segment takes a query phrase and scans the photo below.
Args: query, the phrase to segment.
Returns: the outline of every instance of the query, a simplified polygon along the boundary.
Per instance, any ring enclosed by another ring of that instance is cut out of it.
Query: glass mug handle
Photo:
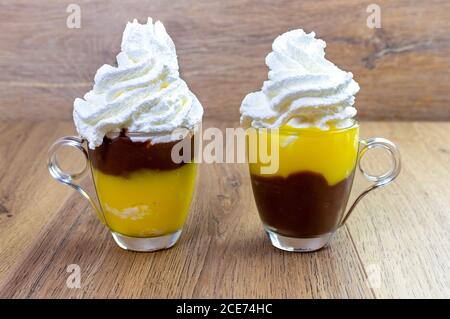
[[[80,193],[83,197],[87,199],[94,209],[97,215],[104,224],[103,215],[95,202],[92,198],[76,181],[81,179],[85,174],[88,169],[88,155],[87,151],[83,145],[84,141],[82,138],[73,136],[69,136],[58,139],[50,148],[48,154],[48,162],[47,164],[50,175],[59,182],[70,186]],[[57,153],[60,148],[65,146],[69,146],[78,150],[84,155],[84,167],[80,172],[74,173],[70,173],[63,171],[59,165],[57,157]]]
[[[392,182],[397,177],[401,169],[400,154],[396,145],[390,141],[386,139],[378,137],[374,137],[360,141],[361,148],[358,154],[357,166],[359,170],[367,180],[368,180],[374,183],[363,191],[355,200],[343,218],[339,226],[343,226],[356,206],[364,196],[373,190],[379,187],[385,186]],[[390,170],[383,174],[379,175],[372,175],[366,172],[361,165],[361,160],[365,153],[372,148],[382,148],[389,151],[392,163]]]

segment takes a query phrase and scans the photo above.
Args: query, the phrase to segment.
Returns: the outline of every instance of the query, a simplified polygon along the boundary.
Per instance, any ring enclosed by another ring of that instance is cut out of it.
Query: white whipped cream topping
[[[326,43],[322,40],[316,39],[314,32],[307,34],[301,29],[285,32],[276,38],[272,46],[273,51],[266,56],[266,63],[270,70],[268,76],[269,80],[264,82],[261,91],[248,94],[241,103],[241,124],[247,127],[251,126],[257,128],[276,128],[287,124],[294,127],[317,127],[325,130],[329,128],[329,124],[333,124],[339,127],[345,127],[352,123],[352,119],[356,114],[356,110],[353,106],[355,100],[354,96],[359,90],[359,86],[353,79],[353,73],[343,71],[325,58],[325,51]]]
[[[155,133],[159,136],[152,138],[152,143],[165,142],[169,141],[174,137],[169,133],[178,128],[194,128],[202,119],[203,109],[199,101],[180,77],[175,45],[159,20],[154,25],[152,19],[148,17],[148,22],[144,24],[139,24],[136,19],[132,23],[128,23],[124,31],[121,46],[121,51],[117,56],[117,67],[105,64],[96,72],[94,88],[86,94],[83,99],[75,98],[73,117],[79,135],[87,140],[91,149],[95,148],[101,144],[105,135],[111,132],[117,132],[125,128],[130,132]]]

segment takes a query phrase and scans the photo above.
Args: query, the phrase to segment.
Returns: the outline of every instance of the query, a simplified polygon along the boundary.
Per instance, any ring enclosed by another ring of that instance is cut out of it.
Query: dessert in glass
[[[308,34],[300,29],[285,33],[275,39],[272,52],[266,57],[266,63],[270,69],[268,81],[264,82],[262,90],[246,95],[241,106],[241,124],[249,130],[256,130],[255,138],[249,139],[247,145],[249,152],[268,154],[276,152],[276,170],[268,173],[263,170],[265,164],[254,154],[255,161],[249,161],[250,178],[257,208],[265,230],[274,246],[283,250],[300,252],[317,250],[329,243],[334,233],[346,220],[360,199],[373,189],[389,184],[400,172],[400,158],[396,146],[384,138],[359,139],[359,124],[355,119],[354,96],[359,90],[359,86],[353,79],[352,73],[343,71],[325,58],[325,42],[316,38],[313,32]],[[359,160],[367,150],[375,147],[387,149],[392,159],[392,168],[381,176],[372,176],[359,165]],[[373,184],[360,194],[346,212],[355,173],[358,168]]]
[[[79,137],[64,137],[51,147],[48,168],[54,178],[73,187],[90,201],[102,222],[109,228],[117,244],[124,249],[139,251],[152,251],[171,247],[177,242],[188,214],[194,191],[197,169],[192,157],[188,160],[179,160],[173,156],[174,147],[181,143],[190,146],[203,114],[203,109],[199,101],[180,77],[177,58],[174,44],[161,22],[154,23],[150,17],[146,24],[140,24],[135,20],[127,25],[124,31],[120,52],[117,57],[117,66],[104,65],[96,72],[94,88],[82,98],[75,99],[73,116]],[[86,166],[83,173],[90,167],[97,198],[92,198],[76,182],[82,174],[71,174],[63,171],[58,164],[56,155],[61,146],[70,146],[79,149],[86,157]]]

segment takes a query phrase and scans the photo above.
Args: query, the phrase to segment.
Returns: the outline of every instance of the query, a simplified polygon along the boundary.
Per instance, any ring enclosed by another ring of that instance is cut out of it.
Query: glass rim
[[[190,128],[186,127],[179,127],[171,131],[152,132],[126,131],[125,132],[125,137],[136,137],[134,138],[141,137],[149,138],[156,137],[169,136],[175,134],[185,134],[185,138],[188,133],[192,134],[195,133],[197,129],[197,127]],[[112,131],[114,132],[109,132],[105,134],[106,137],[111,138],[115,138],[120,137],[123,132],[124,131]]]
[[[279,128],[281,127],[271,128],[258,128],[250,127],[247,129],[254,129],[258,131],[266,130],[268,131],[277,130],[279,134],[284,135],[302,135],[306,134],[311,135],[319,135],[323,136],[323,133],[336,134],[344,132],[352,129],[359,128],[359,124],[357,120],[352,120],[352,124],[345,127],[339,128],[335,128],[323,130],[319,128],[315,127],[310,127],[296,128],[292,127],[286,128],[287,127]]]

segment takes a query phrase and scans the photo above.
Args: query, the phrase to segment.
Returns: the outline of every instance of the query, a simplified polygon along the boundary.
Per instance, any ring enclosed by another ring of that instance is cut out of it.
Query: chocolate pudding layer
[[[113,175],[127,176],[132,172],[142,169],[165,170],[172,170],[183,166],[186,162],[176,163],[172,160],[171,154],[173,146],[181,141],[175,141],[164,143],[158,143],[152,144],[150,140],[143,142],[134,142],[123,132],[117,137],[112,139],[105,137],[102,144],[93,150],[89,149],[89,155],[93,167],[106,174]],[[195,140],[191,137],[191,144]]]
[[[258,210],[264,225],[271,230],[288,237],[315,237],[333,231],[337,228],[345,209],[351,189],[353,178],[353,172],[346,178],[334,185],[330,186],[321,174],[310,172],[293,173],[287,177],[275,176],[267,177],[251,174],[251,179],[253,191]]]

